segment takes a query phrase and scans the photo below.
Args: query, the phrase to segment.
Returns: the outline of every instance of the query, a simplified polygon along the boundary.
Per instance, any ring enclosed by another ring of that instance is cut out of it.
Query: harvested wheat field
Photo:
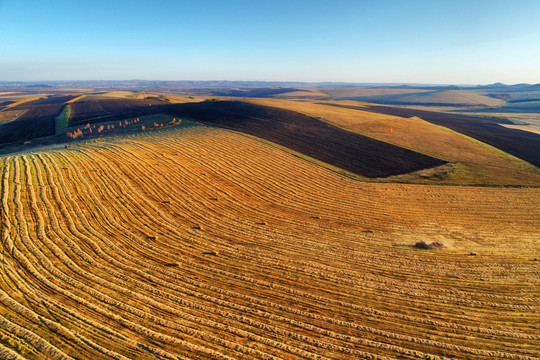
[[[0,359],[244,359],[533,359],[540,353],[540,267],[540,193],[540,188],[501,188],[415,185],[358,182],[263,143],[227,130],[198,126],[189,128],[163,130],[122,138],[107,138],[75,143],[69,147],[0,157],[1,197]],[[412,247],[419,240],[443,242],[446,248],[423,251]]]

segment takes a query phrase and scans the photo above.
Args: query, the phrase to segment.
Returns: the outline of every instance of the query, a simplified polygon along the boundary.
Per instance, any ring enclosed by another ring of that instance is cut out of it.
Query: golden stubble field
[[[540,353],[539,271],[540,243],[540,188],[498,188],[364,183],[347,178],[256,140],[228,131],[200,126],[184,129],[166,130],[123,138],[107,138],[77,143],[71,147],[0,157],[1,197],[0,359],[344,359],[428,359],[451,358],[474,359],[532,359]],[[428,251],[411,248],[417,240],[444,242],[448,248]]]

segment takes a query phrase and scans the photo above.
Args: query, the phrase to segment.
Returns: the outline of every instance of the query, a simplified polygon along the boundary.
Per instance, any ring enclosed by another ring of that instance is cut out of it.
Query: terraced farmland
[[[452,358],[475,359],[534,359],[540,351],[539,273],[540,227],[540,189],[455,187],[363,183],[344,177],[265,144],[233,132],[202,126],[76,143],[69,148],[0,157],[1,199],[0,357],[12,359],[251,359]],[[447,248],[425,252],[409,246],[419,240],[444,242]]]

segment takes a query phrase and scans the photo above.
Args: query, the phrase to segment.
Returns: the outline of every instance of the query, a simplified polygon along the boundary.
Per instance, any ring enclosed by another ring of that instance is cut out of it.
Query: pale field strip
[[[77,96],[70,100],[65,102],[65,104],[71,104],[83,99],[88,96],[85,94],[84,94]]]
[[[3,264],[7,274],[1,279],[0,308],[5,319],[1,326],[6,352],[16,350],[27,358],[111,357],[194,358],[403,358],[444,357],[479,358],[531,358],[538,349],[538,265],[531,261],[531,249],[538,249],[539,189],[506,189],[365,184],[350,180],[243,136],[217,129],[196,128],[115,142],[101,141],[63,151],[5,157],[2,164]],[[442,251],[423,252],[393,246],[431,238],[444,239],[452,246]],[[6,331],[14,323],[27,333]],[[471,249],[479,253],[477,257],[466,256]],[[215,250],[218,256],[203,254]]]

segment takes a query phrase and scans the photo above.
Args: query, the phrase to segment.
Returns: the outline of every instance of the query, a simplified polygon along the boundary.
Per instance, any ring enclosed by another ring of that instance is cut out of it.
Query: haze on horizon
[[[425,83],[436,84],[540,83],[540,24],[537,19],[540,12],[540,2],[535,0],[505,1],[496,0],[460,1],[338,1],[306,0],[261,2],[241,0],[221,1],[184,1],[162,0],[152,3],[136,0],[77,2],[64,0],[38,1],[0,0],[0,81],[81,80],[230,80],[263,81]]]

